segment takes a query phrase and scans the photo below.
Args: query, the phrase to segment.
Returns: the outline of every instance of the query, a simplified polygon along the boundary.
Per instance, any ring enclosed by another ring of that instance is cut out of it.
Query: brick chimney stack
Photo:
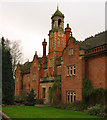
[[[45,39],[44,40],[42,43],[43,47],[43,57],[46,57],[46,47],[47,43]]]
[[[65,28],[66,40],[66,45],[67,43],[67,42],[70,36],[71,30],[71,28],[70,28],[68,23],[66,28]]]

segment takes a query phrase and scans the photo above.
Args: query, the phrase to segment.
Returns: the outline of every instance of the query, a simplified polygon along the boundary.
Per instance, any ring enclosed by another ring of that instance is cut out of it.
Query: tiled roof
[[[42,64],[42,57],[38,57],[38,60],[39,64]]]
[[[30,69],[32,62],[26,62],[26,63],[22,65],[21,63],[19,66],[21,71],[25,71],[29,69]]]
[[[78,43],[80,47],[80,49],[88,50],[96,47],[101,46],[105,44],[107,44],[107,39],[106,41],[107,35],[107,31],[101,33],[94,35],[96,36],[92,36],[86,39],[82,42],[78,42]]]
[[[53,14],[51,18],[53,18],[55,16],[59,16],[64,18],[64,14],[61,13],[58,8],[57,8],[56,12]]]
[[[75,38],[71,36],[68,40],[66,48],[68,45],[68,43],[70,39],[73,39],[73,43],[74,42],[80,46],[80,49],[87,50],[100,46],[107,44],[107,39],[106,41],[107,37],[107,31],[103,31],[105,32],[102,32],[98,34],[94,35],[96,36],[92,36],[88,38],[87,38],[83,41],[76,41],[76,39]]]

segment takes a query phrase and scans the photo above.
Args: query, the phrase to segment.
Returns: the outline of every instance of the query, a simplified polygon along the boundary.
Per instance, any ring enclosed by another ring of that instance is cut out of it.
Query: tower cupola
[[[58,29],[56,30],[60,29],[64,30],[64,13],[63,15],[61,11],[60,13],[58,6],[56,12],[52,15],[51,20],[52,18],[52,29],[55,29],[53,30]]]

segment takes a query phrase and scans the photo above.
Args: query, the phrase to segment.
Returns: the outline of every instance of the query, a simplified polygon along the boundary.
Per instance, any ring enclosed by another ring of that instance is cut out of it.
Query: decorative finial
[[[58,3],[57,4],[57,10],[59,10]]]

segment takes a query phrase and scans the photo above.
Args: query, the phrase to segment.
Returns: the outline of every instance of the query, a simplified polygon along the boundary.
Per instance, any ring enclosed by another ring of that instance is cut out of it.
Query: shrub
[[[64,103],[56,104],[52,104],[53,107],[62,109],[66,109],[76,111],[82,111],[88,108],[87,107],[85,104],[82,103],[84,102],[78,101],[75,102],[66,104]]]
[[[25,104],[25,105],[32,106],[36,104],[36,100],[35,99],[36,95],[33,89],[29,92],[31,93],[27,93]]]
[[[97,105],[90,107],[87,109],[87,113],[90,115],[95,115],[103,117],[106,117],[107,115],[105,112],[105,106],[101,105],[98,105],[97,103]]]
[[[26,99],[27,92],[26,91],[22,91],[20,95],[19,96],[15,96],[14,101],[14,102],[19,103],[25,103]]]
[[[93,105],[100,104],[104,104],[105,103],[105,99],[104,90],[103,88],[96,88],[98,89],[93,89],[93,90],[89,97],[89,104]]]
[[[36,104],[44,104],[43,99],[36,99]]]
[[[58,104],[51,104],[52,107],[63,109],[66,109],[68,104],[60,103]]]
[[[93,105],[95,106],[97,104],[105,104],[105,101],[107,101],[107,95],[106,97],[107,93],[107,90],[102,89],[104,88],[100,88],[94,89],[91,85],[90,79],[89,81],[86,77],[84,80],[82,91],[82,99],[84,103],[84,104]]]
[[[82,111],[86,109],[87,109],[87,105],[85,104],[81,101],[75,101],[75,102],[68,104],[67,108],[65,109],[68,109],[76,111]]]

